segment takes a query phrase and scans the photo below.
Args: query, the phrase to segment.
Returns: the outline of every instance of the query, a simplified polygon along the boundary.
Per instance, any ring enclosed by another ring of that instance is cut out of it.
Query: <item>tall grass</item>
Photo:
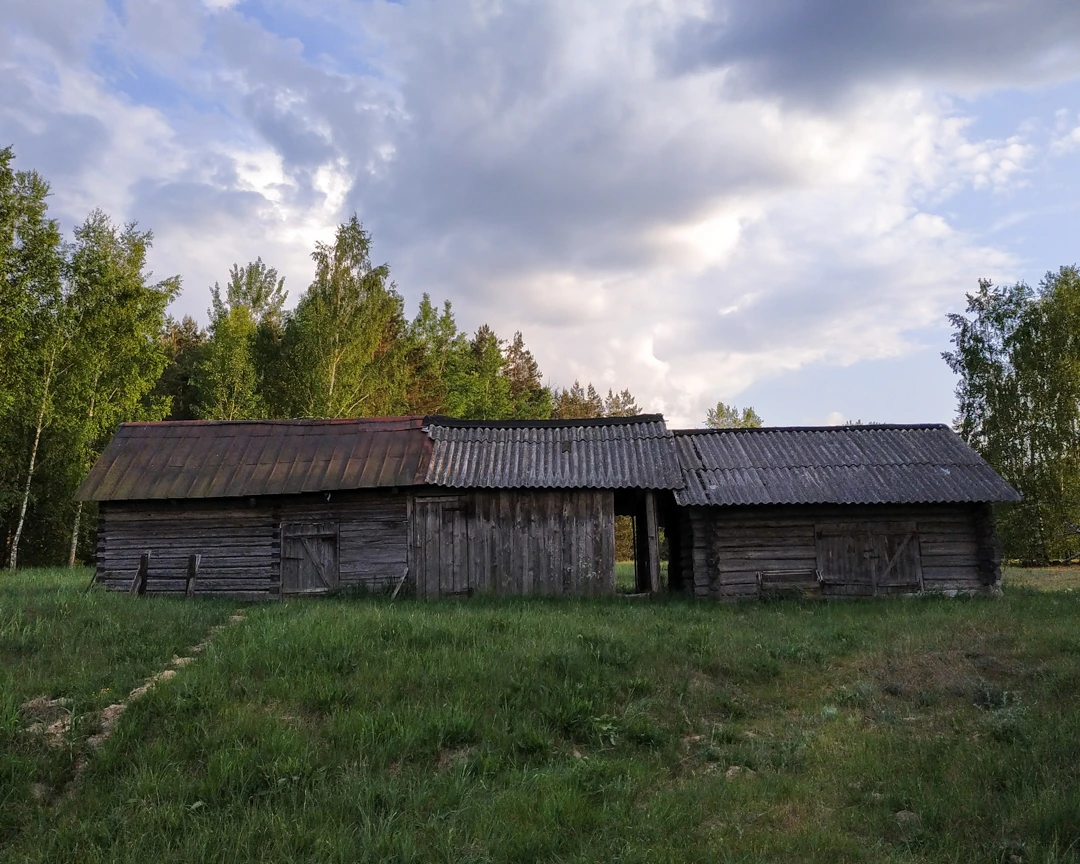
[[[34,803],[23,787],[6,793],[22,808],[6,822],[7,860],[152,861],[1013,861],[1077,861],[1080,836],[1079,602],[1075,596],[1022,590],[998,600],[911,599],[876,602],[744,604],[602,601],[397,602],[339,599],[252,607],[244,621],[221,631],[203,657],[129,707],[116,734],[92,758],[75,794]],[[86,676],[122,688],[152,670],[141,658],[165,659],[233,607],[80,594],[56,575],[43,604],[28,574],[21,589],[0,593],[3,616],[34,622],[63,604],[67,616],[41,625],[52,633],[24,653],[24,669],[40,681],[20,692],[64,694]],[[62,675],[65,632],[87,652],[79,674]],[[9,723],[7,750],[31,747]],[[4,780],[25,787],[33,780],[24,772]],[[105,671],[115,654],[123,674]],[[112,632],[113,653],[97,647]]]

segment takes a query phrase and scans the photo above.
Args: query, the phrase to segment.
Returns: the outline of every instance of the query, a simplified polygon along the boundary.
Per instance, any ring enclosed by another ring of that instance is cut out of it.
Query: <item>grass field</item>
[[[899,599],[883,602],[700,604],[638,601],[398,602],[334,598],[245,608],[245,619],[221,629],[200,657],[128,707],[111,738],[91,753],[94,715],[236,613],[238,605],[82,593],[87,572],[33,571],[0,575],[0,859],[7,861],[561,861],[1080,862],[1080,595],[1069,590],[1076,572],[1051,572],[1008,571],[1007,584],[1014,587],[1000,600]],[[39,696],[66,697],[76,721],[57,748],[25,729],[33,720],[20,706]]]

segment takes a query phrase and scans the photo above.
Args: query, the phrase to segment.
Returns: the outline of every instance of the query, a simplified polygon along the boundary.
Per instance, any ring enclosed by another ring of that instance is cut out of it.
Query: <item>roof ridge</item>
[[[173,420],[151,421],[128,421],[121,423],[119,427],[182,427],[215,426],[268,425],[335,425],[358,424],[387,424],[413,421],[419,426],[424,419],[423,415],[402,415],[398,416],[364,417],[358,418],[276,418],[233,420]]]
[[[665,424],[663,414],[640,414],[631,416],[613,417],[553,419],[474,420],[450,417],[445,415],[428,415],[423,418],[423,426],[439,426],[449,428],[508,428],[570,428],[600,426],[612,426],[654,423]]]
[[[891,424],[857,424],[837,426],[777,426],[710,428],[687,428],[670,430],[673,434],[682,436],[739,433],[753,433],[760,434],[774,432],[836,432],[945,429],[955,431],[946,423],[919,423],[907,424],[893,423]]]

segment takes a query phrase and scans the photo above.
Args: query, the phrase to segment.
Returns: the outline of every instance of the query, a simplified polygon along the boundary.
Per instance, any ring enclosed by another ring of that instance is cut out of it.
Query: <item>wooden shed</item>
[[[109,588],[269,599],[350,589],[411,590],[423,597],[493,594],[600,594],[614,591],[614,517],[617,512],[635,516],[639,525],[639,585],[655,591],[659,584],[656,493],[672,490],[682,482],[671,434],[658,414],[608,420],[475,422],[439,417],[338,420],[124,423],[78,491],[78,499],[99,502],[96,579]]]
[[[674,431],[684,485],[674,493],[681,550],[678,563],[687,588],[699,597],[736,598],[774,592],[793,592],[822,595],[878,595],[935,592],[951,594],[995,592],[1000,589],[1001,572],[991,502],[1015,502],[1021,497],[946,425],[876,425],[832,427]]]

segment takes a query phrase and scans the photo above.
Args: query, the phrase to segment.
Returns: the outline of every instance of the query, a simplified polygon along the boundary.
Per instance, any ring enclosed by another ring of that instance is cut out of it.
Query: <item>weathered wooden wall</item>
[[[685,508],[679,520],[683,539],[683,559],[693,570],[693,593],[699,597],[735,598],[759,594],[761,581],[777,586],[789,585],[832,595],[873,593],[871,584],[856,578],[838,580],[838,573],[826,574],[831,579],[818,586],[816,577],[829,536],[844,533],[849,525],[889,525],[890,539],[881,555],[905,555],[903,578],[882,585],[876,593],[910,593],[912,579],[920,578],[923,591],[938,593],[972,593],[996,590],[1000,583],[1000,557],[994,535],[992,513],[988,505],[849,506]],[[899,549],[909,525],[915,529],[908,546]]]
[[[593,595],[614,593],[614,496],[610,490],[489,490],[452,493],[417,494],[413,506],[410,555],[414,589],[420,597],[463,596],[478,593],[501,595]]]
[[[198,501],[177,505],[153,502],[109,503],[100,505],[96,552],[96,572],[99,583],[112,590],[127,590],[138,568],[141,554],[148,550],[151,554],[146,592],[181,595],[185,592],[188,557],[193,554],[202,555],[195,593],[263,600],[277,594],[278,537],[272,507],[248,506],[234,502]]]
[[[325,556],[336,570],[327,589],[363,587],[374,592],[396,584],[407,574],[407,497],[405,493],[355,492],[334,494],[329,502],[321,495],[258,499],[253,503],[230,501],[138,502],[102,504],[100,513],[96,554],[97,581],[113,590],[128,590],[144,551],[151,553],[147,593],[184,594],[189,555],[202,556],[194,593],[265,600],[281,596],[282,526],[293,529],[293,536],[336,535],[336,549]]]
[[[278,520],[282,525],[337,522],[338,528],[338,546],[339,588],[361,588],[375,592],[394,585],[406,575],[408,547],[407,537],[408,499],[406,493],[374,492],[334,493],[328,503],[320,494],[309,499],[281,498]]]

